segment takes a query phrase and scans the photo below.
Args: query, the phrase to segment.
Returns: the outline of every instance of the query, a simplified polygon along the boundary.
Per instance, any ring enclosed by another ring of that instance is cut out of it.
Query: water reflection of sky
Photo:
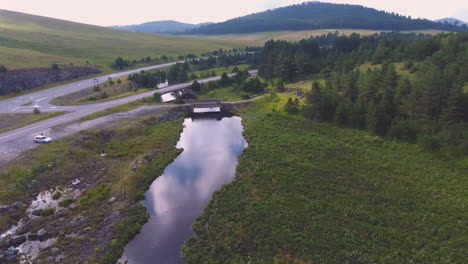
[[[134,238],[125,248],[123,260],[127,260],[131,263],[183,263],[180,251],[183,243],[192,234],[191,226],[197,216],[199,216],[211,197],[214,191],[219,189],[222,185],[230,182],[234,176],[238,156],[246,145],[242,132],[241,118],[236,117],[224,118],[220,121],[213,119],[186,119],[184,123],[185,127],[177,146],[185,150],[167,167],[162,175],[154,181],[150,188],[146,193],[146,199],[144,203],[151,215],[150,221],[142,228],[141,233]]]

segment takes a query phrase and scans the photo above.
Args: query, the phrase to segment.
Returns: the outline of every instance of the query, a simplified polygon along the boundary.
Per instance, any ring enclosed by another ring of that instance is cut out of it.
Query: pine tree
[[[465,95],[464,95],[462,90],[463,82],[458,81],[454,85],[449,91],[449,95],[445,101],[445,106],[442,113],[442,121],[450,125],[464,120],[466,117],[464,112],[466,106],[464,106],[464,99]]]
[[[366,127],[373,132],[377,132],[378,130],[378,117],[377,108],[373,100],[371,100],[368,104],[366,116]]]

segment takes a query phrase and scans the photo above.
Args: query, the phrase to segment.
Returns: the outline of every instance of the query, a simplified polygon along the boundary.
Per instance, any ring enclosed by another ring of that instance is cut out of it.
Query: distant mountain
[[[443,23],[447,22],[448,24],[455,25],[459,26],[466,25],[468,26],[468,23],[455,18],[441,18],[443,19],[433,20],[436,22]]]
[[[170,20],[165,20],[163,21],[154,21],[141,24],[134,25],[118,26],[112,26],[112,28],[119,29],[123,29],[133,31],[152,33],[167,34],[175,34],[179,33],[205,25],[212,24],[210,23],[194,24],[184,23],[176,21]]]
[[[188,30],[185,34],[227,34],[246,33],[287,30],[339,29],[360,29],[383,30],[414,30],[435,29],[456,31],[461,29],[450,24],[437,23],[426,19],[415,19],[397,14],[380,11],[358,5],[336,4],[317,2],[305,2],[305,3],[274,9],[241,17]]]

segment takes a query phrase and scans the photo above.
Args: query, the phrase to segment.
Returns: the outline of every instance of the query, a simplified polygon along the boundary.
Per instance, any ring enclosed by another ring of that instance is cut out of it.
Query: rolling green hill
[[[448,30],[456,31],[461,29],[460,28],[450,24],[437,23],[426,19],[414,19],[394,13],[390,13],[358,5],[336,4],[316,2],[305,2],[305,3],[274,9],[237,18],[218,23],[207,25],[186,31],[189,34],[234,34],[273,31],[296,30],[331,29],[336,28],[351,29],[388,30],[402,31],[409,30],[425,30],[429,29]]]
[[[195,40],[191,38],[135,32],[108,28],[77,23],[21,13],[4,10],[0,10],[0,65],[4,65],[9,69],[40,67],[50,67],[51,63],[66,64],[83,64],[87,61],[92,64],[100,65],[108,68],[118,55],[129,60],[138,59],[148,56],[152,57],[185,55],[189,53],[199,54],[221,48],[228,49],[241,46],[232,42],[213,40]]]
[[[164,21],[154,21],[136,25],[112,26],[111,28],[119,29],[123,29],[133,31],[152,33],[167,34],[176,34],[181,32],[185,32],[187,30],[202,26],[211,23],[193,24],[186,23],[170,20],[166,20]]]

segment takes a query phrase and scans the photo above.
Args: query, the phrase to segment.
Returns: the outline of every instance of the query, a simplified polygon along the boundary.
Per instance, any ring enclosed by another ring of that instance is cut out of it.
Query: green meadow
[[[351,29],[323,29],[319,30],[288,31],[280,31],[262,32],[242,34],[205,35],[194,35],[186,36],[198,39],[203,39],[217,41],[228,41],[234,43],[239,43],[250,46],[263,46],[265,42],[272,39],[276,40],[297,41],[308,38],[323,35],[330,33],[334,34],[337,30],[341,34],[349,36],[353,33],[357,33],[361,35],[371,35],[384,31],[382,30]],[[410,33],[419,33],[435,35],[444,32],[440,30],[418,30],[416,31],[404,31]]]
[[[129,60],[138,60],[144,57],[158,58],[163,55],[176,58],[180,55],[186,55],[190,53],[198,55],[221,48],[225,49],[240,48],[240,44],[218,40],[193,39],[185,37],[153,34],[127,31],[83,24],[4,10],[0,10],[0,63],[10,69],[37,67],[50,67],[52,63],[65,64],[83,64],[87,62],[107,68],[119,56]],[[19,55],[19,59],[15,56]]]
[[[467,224],[468,215],[466,209],[467,200],[468,162],[465,158],[446,160],[436,154],[424,152],[415,144],[386,140],[364,131],[339,127],[329,123],[318,123],[297,115],[286,114],[283,110],[284,103],[291,94],[280,94],[276,97],[267,96],[236,112],[243,118],[244,133],[249,145],[239,159],[235,180],[215,193],[206,209],[193,226],[196,235],[187,241],[183,250],[186,263],[466,263],[468,256],[466,252]]]

